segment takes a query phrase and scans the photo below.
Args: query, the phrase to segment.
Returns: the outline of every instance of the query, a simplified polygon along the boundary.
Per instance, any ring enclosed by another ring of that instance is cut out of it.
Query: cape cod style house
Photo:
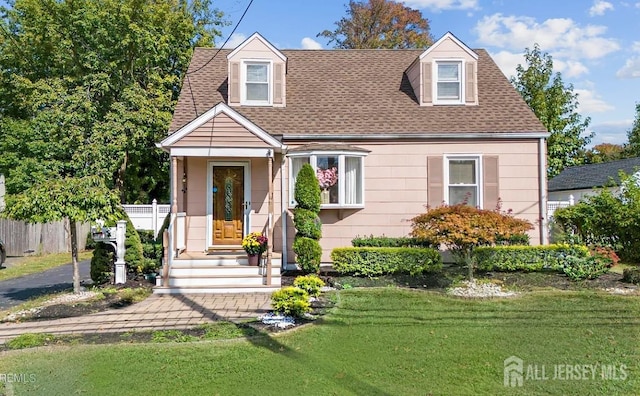
[[[233,50],[196,48],[166,138],[158,144],[171,155],[171,222],[168,241],[171,252],[158,293],[248,291],[271,290],[280,286],[279,269],[296,264],[291,245],[295,234],[290,209],[294,208],[293,188],[298,170],[307,163],[323,174],[322,235],[323,261],[329,262],[332,248],[350,245],[352,237],[368,235],[404,236],[410,232],[409,219],[433,206],[464,201],[483,208],[494,208],[499,204],[537,225],[530,235],[532,243],[545,243],[544,211],[546,204],[546,139],[549,135],[485,50],[472,50],[449,32],[426,50],[278,50],[257,32]],[[240,246],[243,236],[252,231],[264,232],[270,240],[264,268],[248,267]]]

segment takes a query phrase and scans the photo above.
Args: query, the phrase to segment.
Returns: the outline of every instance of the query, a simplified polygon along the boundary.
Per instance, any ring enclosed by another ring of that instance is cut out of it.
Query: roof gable
[[[275,47],[267,40],[257,32],[256,32],[247,39],[240,44],[231,52],[227,55],[227,59],[230,60],[240,53],[246,48],[251,46],[259,48],[265,49],[271,52],[279,58],[284,62],[287,62],[287,57]]]
[[[177,131],[166,138],[160,143],[160,147],[169,147],[175,145],[181,140],[189,136],[190,134],[206,124],[222,113],[238,125],[242,127],[269,146],[276,148],[282,148],[283,144],[278,140],[230,107],[223,103],[218,104]]]
[[[454,43],[458,47],[468,55],[477,60],[479,55],[473,51],[458,39],[450,32],[447,32],[438,40],[420,55],[419,58],[421,60],[426,57],[430,54],[438,49],[442,45],[449,41]]]

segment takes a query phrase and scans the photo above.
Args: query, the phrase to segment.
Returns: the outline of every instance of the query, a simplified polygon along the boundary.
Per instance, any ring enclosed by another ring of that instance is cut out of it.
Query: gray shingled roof
[[[640,169],[640,157],[636,157],[609,162],[569,167],[565,168],[560,174],[549,180],[548,185],[548,191],[562,191],[584,189],[590,189],[596,187],[601,187],[609,184],[611,177],[617,185],[620,181],[618,173],[621,170],[628,174],[634,173]]]
[[[309,135],[381,134],[480,133],[547,133],[544,128],[484,49],[475,51],[478,55],[478,80],[479,106],[420,106],[404,72],[423,50],[281,50],[288,59],[286,81],[286,107],[233,107],[239,112],[264,130],[274,135],[304,134]],[[205,67],[185,78],[169,132],[173,133],[220,102],[227,102],[227,50],[222,50]],[[196,48],[189,70],[197,70],[213,57],[217,49]]]

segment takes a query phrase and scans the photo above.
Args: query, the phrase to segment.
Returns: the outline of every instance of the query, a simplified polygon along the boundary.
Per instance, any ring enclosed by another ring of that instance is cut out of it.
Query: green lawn
[[[562,394],[567,395],[640,394],[640,298],[636,296],[615,296],[593,292],[537,292],[510,299],[488,300],[463,300],[436,293],[385,288],[344,290],[337,295],[338,307],[320,323],[281,335],[225,341],[141,345],[77,346],[51,349],[43,348],[6,353],[0,360],[0,373],[22,373],[33,382],[14,384],[15,394],[67,395],[76,394],[101,395],[374,395],[513,395]],[[504,359],[513,355],[523,359],[525,370],[537,368],[539,379],[545,366],[547,380],[524,379],[523,388],[506,388],[503,384]],[[553,380],[553,369],[567,365],[597,365],[596,378],[564,380]],[[601,373],[603,364],[617,367],[618,380],[602,380]],[[620,367],[625,369],[626,379],[621,379]]]
[[[0,281],[11,279],[31,274],[40,272],[63,265],[71,263],[71,253],[57,253],[40,256],[31,256],[23,258],[16,264],[10,267],[1,269],[0,272]],[[88,251],[89,252],[80,252],[78,257],[79,261],[90,259],[92,256],[92,252]]]

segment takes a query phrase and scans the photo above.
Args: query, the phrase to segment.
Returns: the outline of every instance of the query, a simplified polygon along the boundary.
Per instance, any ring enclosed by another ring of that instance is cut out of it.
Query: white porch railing
[[[156,236],[163,223],[165,218],[170,211],[170,204],[157,204],[157,200],[155,198],[150,205],[133,205],[127,204],[122,206],[136,229],[153,230]]]

